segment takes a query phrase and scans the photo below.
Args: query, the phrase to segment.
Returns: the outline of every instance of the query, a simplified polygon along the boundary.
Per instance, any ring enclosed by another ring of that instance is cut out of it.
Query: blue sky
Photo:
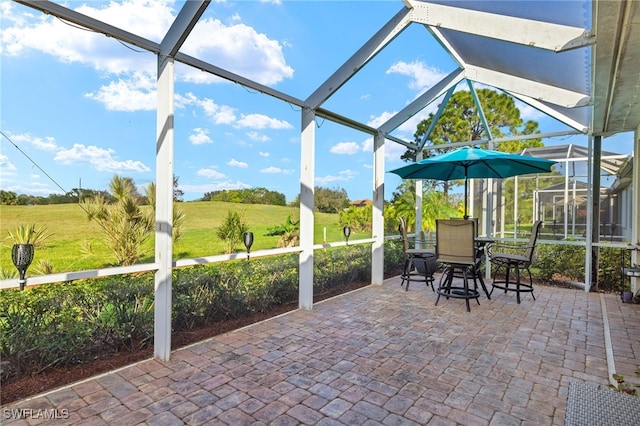
[[[114,174],[130,177],[141,187],[155,180],[156,98],[156,56],[140,49],[82,29],[13,2],[0,0],[1,30],[1,92],[0,129],[12,142],[3,137],[0,146],[0,188],[11,192],[45,196],[78,187],[105,190]],[[401,0],[375,1],[256,1],[213,1],[182,48],[186,53],[299,98],[305,99],[403,6]],[[180,64],[176,68],[175,172],[187,201],[201,198],[206,191],[262,187],[283,193],[289,202],[298,195],[300,170],[300,113],[299,108]],[[326,103],[325,108],[376,127],[456,67],[452,60],[422,27],[413,24]],[[367,135],[318,118],[316,134],[316,186],[345,189],[350,199],[372,198],[372,139]],[[184,2],[178,1],[148,0],[64,2],[66,6],[159,43]],[[619,153],[632,153],[632,135],[621,135],[604,140],[603,149]],[[539,121],[542,132],[566,129],[537,111],[522,106],[522,118]],[[390,141],[386,145],[386,171],[402,166],[404,147]],[[411,141],[417,123],[432,110],[426,109],[393,133]],[[572,143],[586,145],[586,137],[575,136],[543,141],[547,145]],[[385,199],[389,199],[400,181],[396,175],[386,173]]]

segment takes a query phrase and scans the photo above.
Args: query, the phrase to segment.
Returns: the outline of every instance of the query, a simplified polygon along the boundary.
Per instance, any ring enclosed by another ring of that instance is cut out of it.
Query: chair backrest
[[[532,260],[536,245],[538,236],[542,225],[542,221],[537,221],[532,225],[532,229],[525,256],[529,259],[530,263]]]
[[[439,262],[459,264],[474,264],[476,259],[475,240],[475,222],[471,220],[449,219],[451,220],[439,219],[436,222],[436,257]]]
[[[479,229],[479,219],[476,217],[468,217],[467,219],[461,218],[457,218],[451,217],[450,220],[469,220],[474,221],[475,227],[475,236],[478,237]]]

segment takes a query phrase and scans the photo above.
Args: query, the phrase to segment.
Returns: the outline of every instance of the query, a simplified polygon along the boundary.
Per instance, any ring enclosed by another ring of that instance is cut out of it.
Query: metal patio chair
[[[406,284],[405,290],[408,292],[410,281],[423,281],[435,291],[434,284],[434,279],[433,275],[437,269],[437,265],[435,251],[427,248],[411,248],[407,234],[406,219],[400,218],[399,230],[402,240],[405,260],[401,277],[401,286]]]
[[[477,255],[475,239],[475,222],[471,220],[450,219],[450,220],[438,219],[436,223],[436,260],[445,267],[436,291],[438,295],[436,301],[437,306],[441,296],[448,298],[459,298],[465,300],[467,312],[471,311],[469,299],[475,299],[480,305],[477,281],[481,274]],[[462,279],[462,285],[453,283],[454,278]],[[468,285],[473,280],[473,286]]]
[[[489,259],[494,268],[493,278],[491,294],[495,288],[504,290],[504,292],[511,291],[515,292],[518,305],[521,301],[520,294],[524,292],[529,292],[535,300],[532,276],[530,270],[537,241],[538,236],[542,225],[542,221],[537,221],[533,224],[530,236],[529,241],[525,243],[509,242],[500,242],[490,243],[487,248]],[[528,275],[528,282],[522,282],[522,271],[526,271]],[[497,279],[498,273],[504,270],[504,279]],[[515,281],[511,280],[511,274],[512,270],[515,274]]]

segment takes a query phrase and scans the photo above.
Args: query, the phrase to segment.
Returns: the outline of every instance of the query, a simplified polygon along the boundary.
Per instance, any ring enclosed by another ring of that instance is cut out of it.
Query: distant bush
[[[585,247],[579,245],[545,244],[538,243],[536,249],[531,270],[534,276],[548,282],[559,281],[570,281],[585,282]],[[621,279],[621,264],[620,249],[604,246],[599,249],[598,278],[599,289],[606,291],[619,291]]]
[[[242,243],[244,233],[248,231],[248,224],[243,220],[238,212],[228,211],[227,216],[221,226],[217,229],[216,234],[225,244],[225,253],[233,253],[238,245]]]
[[[247,188],[249,189],[226,190],[222,190],[204,193],[203,201],[214,201],[229,202],[251,204],[261,204],[285,206],[286,204],[286,198],[284,194],[269,190],[265,188]]]
[[[339,224],[342,226],[350,226],[354,231],[371,232],[373,208],[372,205],[362,206],[363,207],[352,206],[339,212]]]

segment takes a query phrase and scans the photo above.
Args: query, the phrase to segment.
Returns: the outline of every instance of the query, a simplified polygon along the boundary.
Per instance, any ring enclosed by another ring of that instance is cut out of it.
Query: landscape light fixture
[[[19,282],[20,290],[24,290],[25,285],[26,281],[25,275],[28,268],[32,262],[34,257],[34,244],[15,244],[12,248],[12,252],[11,254],[12,260],[19,273]]]
[[[243,238],[247,253],[247,260],[249,259],[250,255],[250,250],[254,240],[254,236],[252,232],[245,232]]]
[[[343,233],[345,237],[346,243],[347,244],[348,244],[349,238],[351,234],[351,230],[350,226],[345,226],[343,229]]]

